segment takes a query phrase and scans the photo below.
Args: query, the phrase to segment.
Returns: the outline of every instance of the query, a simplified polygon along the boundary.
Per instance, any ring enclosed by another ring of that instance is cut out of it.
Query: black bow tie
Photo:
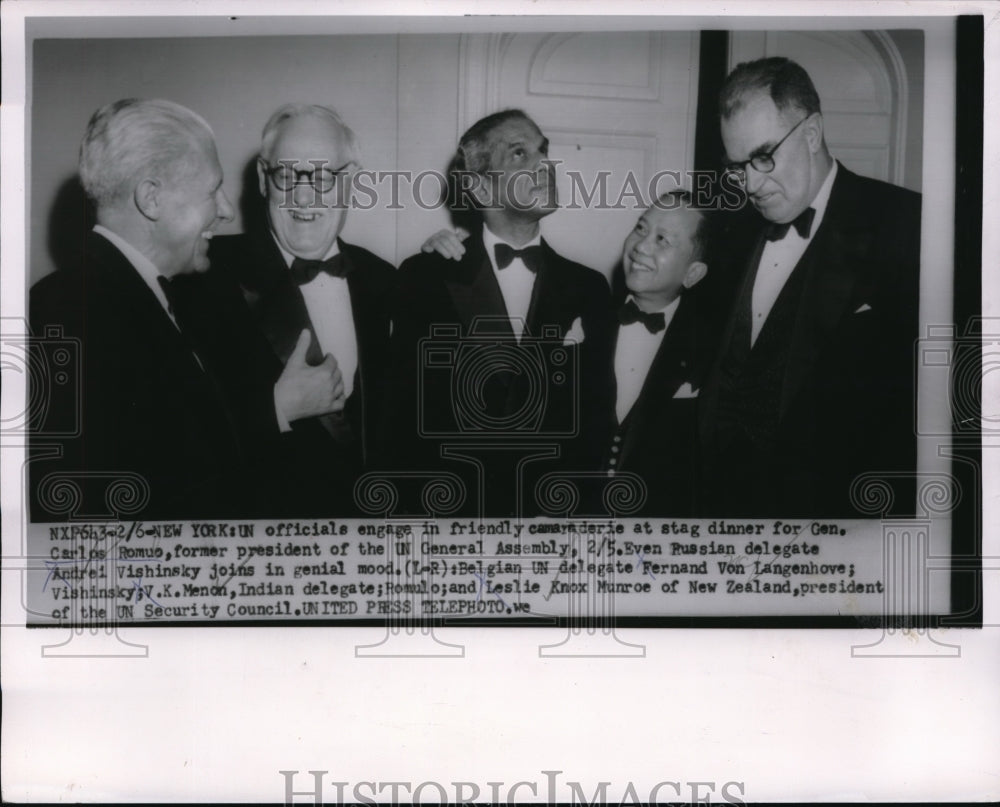
[[[346,277],[350,268],[350,264],[344,261],[342,254],[338,254],[324,261],[298,258],[294,258],[290,270],[291,279],[299,286],[306,284],[315,279],[320,272],[324,272],[334,277]]]
[[[620,308],[618,313],[619,321],[622,325],[629,325],[640,321],[650,333],[655,334],[665,329],[665,317],[663,311],[647,313],[640,310],[634,300],[629,300]]]
[[[816,210],[810,206],[791,222],[780,224],[774,223],[770,223],[767,228],[765,234],[765,238],[769,241],[776,241],[784,239],[790,228],[794,226],[799,236],[804,239],[809,238],[814,217]]]
[[[530,246],[520,249],[515,249],[506,243],[496,243],[495,248],[495,256],[498,269],[502,270],[510,265],[515,258],[521,258],[525,266],[532,272],[537,273],[542,265],[542,251],[540,245]]]

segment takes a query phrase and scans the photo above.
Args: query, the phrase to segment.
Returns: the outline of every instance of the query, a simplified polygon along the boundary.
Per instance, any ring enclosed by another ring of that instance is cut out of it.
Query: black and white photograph
[[[527,801],[744,803],[759,800],[995,798],[996,720],[976,726],[984,742],[900,757],[935,720],[956,721],[971,705],[935,717],[899,716],[979,655],[963,676],[972,694],[996,661],[996,546],[990,543],[991,354],[1000,326],[989,299],[991,42],[989,10],[944,3],[784,15],[785,3],[677,10],[491,6],[481,17],[444,2],[440,12],[324,4],[122,4],[14,2],[4,6],[3,309],[4,643],[32,656],[16,670],[92,662],[108,672],[100,691],[146,667],[175,666],[180,714],[165,718],[162,771],[152,758],[105,787],[95,769],[76,785],[3,753],[12,800],[190,800],[206,780],[220,800],[297,803]],[[224,753],[204,746],[218,734],[178,723],[227,680],[245,692],[259,673],[274,742],[256,751],[250,777],[228,749],[260,735],[227,694],[207,719],[237,719]],[[282,722],[280,701],[306,703],[297,679],[363,736],[348,744],[309,724],[310,749]],[[754,746],[745,765],[727,749],[700,765],[705,739],[652,756],[661,729],[703,716],[712,734],[749,718],[725,743]],[[866,696],[879,734],[903,738],[898,753],[850,760],[859,782],[838,779],[835,747],[863,727]],[[830,726],[808,776],[783,777],[776,758],[812,735],[796,703]],[[496,671],[510,663],[519,705],[505,714]],[[498,738],[517,739],[537,718],[547,726],[520,749],[496,754]],[[560,678],[567,674],[588,706],[568,718]],[[394,690],[374,727],[364,704],[381,685]],[[822,656],[849,681],[828,704]],[[621,757],[585,738],[630,732]],[[953,792],[928,774],[930,758],[965,783]],[[712,669],[741,671],[720,695],[704,676]],[[415,756],[377,762],[370,751],[386,742]],[[457,757],[434,758],[427,720]],[[110,753],[119,740],[101,728],[95,747]],[[414,675],[420,703],[395,690]],[[462,705],[487,714],[461,729]],[[975,720],[997,716],[995,692]],[[449,693],[431,693],[437,668]],[[758,713],[769,688],[776,712]],[[910,777],[878,777],[899,765]]]
[[[950,445],[950,373],[927,359],[941,353],[940,323],[955,319],[947,303],[966,270],[936,258],[953,240],[922,224],[954,209],[954,171],[943,171],[931,208],[924,206],[927,68],[957,57],[918,28],[865,30],[673,30],[46,38],[42,24],[32,46],[29,129],[32,228],[28,236],[28,463],[29,554],[52,555],[28,588],[34,623],[67,623],[104,610],[120,620],[474,618],[535,620],[782,616],[855,617],[965,613],[975,606],[970,575],[933,574],[906,603],[889,590],[922,573],[923,558],[956,555],[952,527],[958,481],[938,447]],[[72,581],[99,553],[121,586],[89,584],[81,590],[116,601],[94,610]],[[99,537],[76,538],[46,525],[96,523]],[[910,564],[885,562],[888,544],[912,554]],[[350,604],[307,598],[316,584]],[[203,576],[186,559],[216,558]],[[376,529],[340,532],[351,518]]]

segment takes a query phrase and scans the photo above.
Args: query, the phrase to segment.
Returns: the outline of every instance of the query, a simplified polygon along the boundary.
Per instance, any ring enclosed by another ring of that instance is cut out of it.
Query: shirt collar
[[[483,243],[485,248],[494,272],[498,271],[495,254],[495,246],[500,243],[506,244],[507,242],[495,235],[484,222],[483,227]],[[530,246],[541,246],[541,236],[540,232],[534,238],[517,249],[523,249]]]
[[[274,240],[284,260],[286,267],[290,269],[292,264],[296,257],[285,249],[275,238]],[[339,238],[334,240],[330,248],[320,260],[325,261],[339,254]],[[272,232],[272,239],[274,237]]]
[[[811,234],[815,234],[821,223],[827,207],[838,168],[837,162],[835,159],[832,166],[810,206],[814,209],[815,213],[811,230]]]

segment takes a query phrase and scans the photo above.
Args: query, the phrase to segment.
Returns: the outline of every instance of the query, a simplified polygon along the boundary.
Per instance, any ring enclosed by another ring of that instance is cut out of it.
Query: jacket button
[[[618,453],[620,449],[618,445],[613,445],[610,450],[614,453]]]
[[[609,464],[613,466],[617,463],[617,457],[613,457],[609,459]]]

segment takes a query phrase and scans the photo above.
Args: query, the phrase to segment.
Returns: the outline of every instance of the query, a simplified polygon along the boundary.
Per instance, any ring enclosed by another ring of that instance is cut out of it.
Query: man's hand
[[[289,422],[308,417],[342,411],[345,405],[344,386],[341,373],[333,356],[328,353],[321,364],[312,367],[306,363],[306,354],[312,338],[311,331],[303,328],[293,352],[275,386],[275,400],[278,410]]]
[[[442,229],[428,238],[421,246],[421,251],[427,253],[436,252],[446,258],[459,261],[466,251],[462,243],[470,235],[467,231],[459,227],[454,230]]]

